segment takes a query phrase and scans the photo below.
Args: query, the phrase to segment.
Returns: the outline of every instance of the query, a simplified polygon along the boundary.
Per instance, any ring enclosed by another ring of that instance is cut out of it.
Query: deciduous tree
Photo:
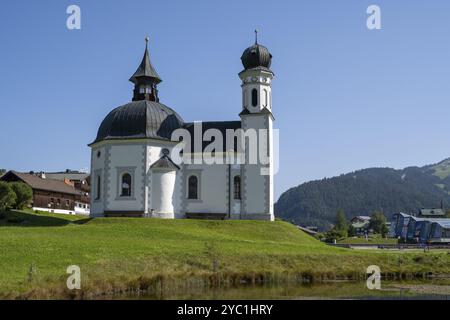
[[[0,181],[0,211],[3,211],[8,210],[14,206],[17,197],[10,184],[6,182]]]
[[[371,215],[371,219],[369,225],[369,229],[373,229],[374,233],[380,234],[384,237],[388,234],[388,229],[386,223],[386,218],[383,213],[379,212],[380,211],[376,211]]]
[[[11,183],[12,190],[13,190],[16,196],[16,200],[13,206],[14,209],[18,209],[20,210],[24,208],[31,202],[33,194],[31,187],[30,187],[24,183],[20,182],[13,182],[15,183]]]

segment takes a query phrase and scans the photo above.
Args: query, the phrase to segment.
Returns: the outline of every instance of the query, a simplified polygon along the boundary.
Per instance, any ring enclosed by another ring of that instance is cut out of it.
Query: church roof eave
[[[171,171],[176,171],[180,169],[180,167],[172,161],[170,157],[166,155],[164,155],[158,160],[149,167],[154,170]]]

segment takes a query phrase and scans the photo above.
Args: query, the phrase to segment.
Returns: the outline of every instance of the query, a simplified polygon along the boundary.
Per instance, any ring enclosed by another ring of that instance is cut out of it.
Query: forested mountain
[[[420,167],[409,167],[402,170],[397,170],[389,168],[371,168],[361,170],[335,177],[305,183],[290,189],[282,194],[275,205],[275,212],[276,216],[298,224],[318,226],[322,229],[328,229],[334,222],[336,213],[339,209],[343,209],[348,219],[356,215],[369,215],[376,210],[383,212],[389,219],[393,213],[401,211],[407,213],[417,212],[421,207],[433,208],[440,207],[442,201],[450,205],[450,158],[437,164]]]

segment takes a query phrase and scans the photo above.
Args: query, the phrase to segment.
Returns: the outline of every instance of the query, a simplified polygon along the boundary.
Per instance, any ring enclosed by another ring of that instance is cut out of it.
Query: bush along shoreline
[[[120,297],[137,298],[141,296],[150,297],[154,299],[163,299],[181,294],[196,293],[211,290],[240,288],[264,286],[264,287],[324,284],[337,281],[343,281],[362,284],[367,280],[367,275],[363,273],[349,273],[341,275],[337,275],[331,272],[314,274],[309,272],[294,274],[252,273],[225,274],[220,272],[200,274],[191,274],[187,279],[185,275],[169,275],[161,274],[150,277],[141,276],[123,281],[113,280],[108,281],[102,280],[97,280],[82,285],[80,290],[70,290],[64,285],[35,284],[31,289],[21,292],[15,291],[0,295],[0,299],[81,299],[96,299]],[[436,275],[429,272],[416,273],[410,272],[381,273],[381,281],[398,281],[429,280],[436,279]],[[450,280],[450,274],[440,274],[439,279]]]

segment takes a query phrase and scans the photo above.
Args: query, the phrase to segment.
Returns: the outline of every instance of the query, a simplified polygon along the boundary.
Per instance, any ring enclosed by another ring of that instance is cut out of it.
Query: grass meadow
[[[241,221],[174,220],[128,218],[104,218],[90,219],[86,217],[21,211],[11,211],[0,215],[0,298],[23,298],[78,297],[95,296],[119,292],[154,289],[159,286],[182,285],[205,286],[220,286],[271,281],[321,281],[327,279],[364,279],[368,265],[378,265],[385,276],[396,278],[408,278],[450,274],[450,255],[446,250],[408,252],[376,250],[356,250],[330,247],[305,234],[287,222]],[[75,292],[66,290],[66,267],[77,264],[81,270],[82,289]]]

